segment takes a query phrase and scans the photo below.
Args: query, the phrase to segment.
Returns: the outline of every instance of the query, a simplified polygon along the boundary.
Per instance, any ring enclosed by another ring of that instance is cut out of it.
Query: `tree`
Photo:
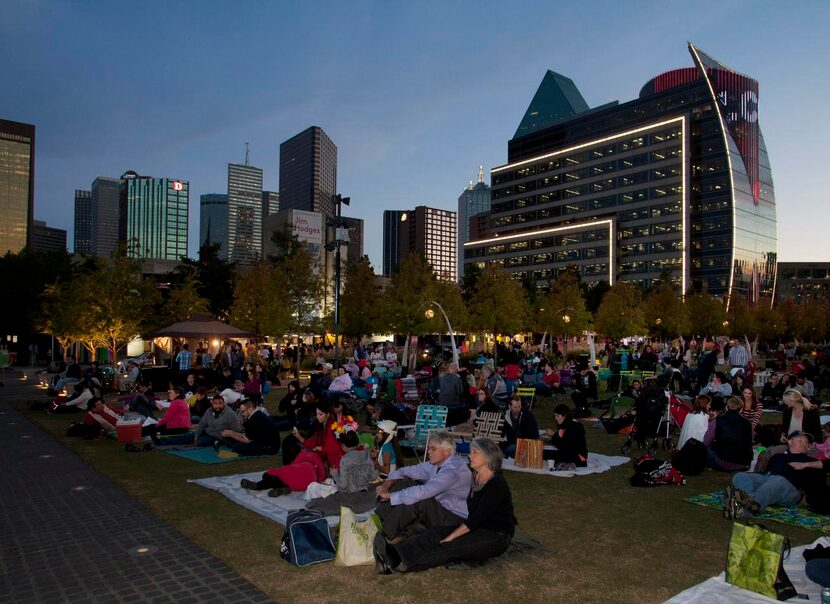
[[[707,337],[722,334],[725,328],[724,323],[727,319],[724,306],[721,300],[712,296],[706,291],[694,293],[687,293],[685,303],[688,308],[688,313],[691,324],[691,334]]]
[[[200,285],[194,275],[187,275],[181,283],[171,287],[168,297],[164,305],[164,312],[167,322],[172,323],[186,320],[195,315],[207,315],[209,311],[207,301],[199,293]]]
[[[579,280],[573,271],[568,270],[562,272],[553,284],[547,297],[539,303],[543,305],[538,314],[537,324],[540,331],[548,331],[551,335],[560,334],[567,338],[579,335],[589,329],[592,317],[586,306]]]
[[[469,320],[466,304],[463,299],[460,286],[456,282],[437,280],[433,285],[433,295],[432,299],[440,304],[447,316],[455,333],[466,330]],[[429,326],[429,331],[443,334],[447,333],[447,327],[445,319],[437,310]]]
[[[237,279],[234,291],[234,301],[230,313],[232,323],[241,329],[260,335],[282,335],[288,330],[289,316],[289,308],[276,292],[282,292],[283,284],[280,280],[281,274],[268,264],[258,263]]]
[[[642,334],[646,332],[642,305],[639,291],[626,282],[620,281],[611,287],[605,295],[597,312],[594,324],[596,331],[610,338],[620,338]]]
[[[427,305],[433,299],[434,287],[436,279],[429,264],[420,254],[412,253],[400,263],[398,273],[394,274],[389,285],[384,292],[384,302],[386,325],[390,332],[405,335],[423,335],[428,329],[428,321],[424,314]]]
[[[776,342],[786,335],[786,323],[778,308],[772,307],[769,299],[760,299],[752,309],[757,332],[759,338],[768,342]]]
[[[691,327],[688,309],[684,301],[675,292],[667,280],[661,280],[658,286],[650,291],[644,302],[643,310],[645,323],[650,334],[664,340],[669,338],[688,334]]]
[[[583,295],[586,302],[587,310],[595,316],[605,295],[610,289],[609,282],[604,280],[592,283],[582,283],[581,286],[583,291]]]
[[[350,264],[346,269],[345,281],[340,298],[340,331],[345,336],[360,338],[377,330],[381,321],[382,306],[377,303],[379,295],[374,272],[368,256],[363,256],[358,262]]]
[[[301,249],[305,249],[298,237],[293,231],[290,225],[286,224],[283,229],[274,230],[271,237],[271,241],[275,247],[275,254],[268,257],[268,261],[275,265],[288,258],[292,257]]]
[[[742,295],[734,294],[731,298],[730,308],[726,314],[726,318],[727,324],[724,330],[727,335],[748,340],[751,338],[755,339],[758,331],[755,321],[755,316]]]
[[[221,246],[220,242],[201,246],[198,255],[198,260],[183,257],[181,264],[171,275],[171,282],[182,284],[187,277],[191,277],[195,280],[197,293],[206,302],[208,313],[212,316],[223,319],[227,317],[234,300],[234,286],[236,275],[236,269],[234,264],[219,257]]]
[[[526,326],[528,318],[528,307],[521,284],[501,268],[493,264],[484,269],[476,283],[470,307],[470,322],[473,329],[483,332],[492,332],[495,339],[499,333],[515,334]]]
[[[279,303],[285,306],[288,312],[285,317],[287,329],[279,330],[283,333],[296,333],[299,338],[305,334],[318,332],[321,326],[322,318],[320,314],[321,302],[325,291],[320,268],[306,247],[301,245],[290,255],[283,255],[276,261],[275,270],[276,282],[280,284],[280,289],[270,294],[280,298]],[[299,345],[297,351],[297,365],[299,368]]]

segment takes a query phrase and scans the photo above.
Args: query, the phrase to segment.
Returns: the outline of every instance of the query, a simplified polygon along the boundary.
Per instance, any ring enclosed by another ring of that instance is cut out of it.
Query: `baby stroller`
[[[621,448],[623,454],[628,455],[635,441],[640,449],[647,448],[648,452],[653,455],[658,451],[658,440],[666,411],[666,397],[664,391],[649,388],[645,391],[643,395],[635,404],[634,426]]]

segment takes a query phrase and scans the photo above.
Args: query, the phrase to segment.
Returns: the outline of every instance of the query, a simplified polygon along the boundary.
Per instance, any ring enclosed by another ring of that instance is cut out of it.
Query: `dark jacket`
[[[249,440],[258,445],[269,447],[272,453],[276,453],[280,447],[280,436],[276,425],[267,413],[263,411],[257,411],[244,421],[243,426],[244,434]]]
[[[503,427],[503,435],[506,445],[511,445],[516,444],[518,438],[533,439],[539,439],[539,431],[537,422],[532,412],[525,410],[521,412],[518,419],[514,420],[509,409],[505,412],[505,421]]]
[[[588,451],[584,427],[580,422],[568,417],[551,437],[551,442],[558,450],[568,454],[575,454],[583,458],[587,458]],[[560,430],[562,434],[560,437]]]
[[[818,411],[814,410],[805,410],[803,414],[802,423],[802,431],[811,435],[814,443],[819,444],[823,442],[824,438],[822,428]],[[792,417],[792,408],[786,407],[783,412],[782,419],[782,424],[784,431],[787,431]]]
[[[456,374],[446,373],[439,378],[439,404],[443,405],[458,404],[461,400],[463,392],[463,385],[460,377]]]
[[[739,410],[734,411],[728,411],[716,419],[715,434],[713,448],[718,458],[727,462],[749,466],[753,457],[752,443],[753,439],[752,423],[740,415]]]
[[[580,371],[572,377],[574,388],[588,398],[598,399],[596,375],[593,371],[589,370],[584,376]]]

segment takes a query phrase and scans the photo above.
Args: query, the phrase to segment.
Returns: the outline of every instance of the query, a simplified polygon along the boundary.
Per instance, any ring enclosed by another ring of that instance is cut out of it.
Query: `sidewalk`
[[[0,388],[0,465],[3,469],[3,487],[0,494],[0,602],[178,602],[232,602],[236,603],[271,602],[269,598],[205,550],[193,543],[130,496],[111,480],[97,472],[10,406],[8,400],[43,399],[43,393],[6,372],[5,387]]]

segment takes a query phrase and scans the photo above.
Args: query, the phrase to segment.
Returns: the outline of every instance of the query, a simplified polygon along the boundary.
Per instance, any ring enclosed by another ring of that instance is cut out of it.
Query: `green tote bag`
[[[759,525],[746,525],[735,522],[730,540],[726,566],[726,581],[731,584],[776,599],[782,600],[794,596],[795,592],[783,569],[784,551],[789,548],[788,541],[784,536],[769,530]]]

